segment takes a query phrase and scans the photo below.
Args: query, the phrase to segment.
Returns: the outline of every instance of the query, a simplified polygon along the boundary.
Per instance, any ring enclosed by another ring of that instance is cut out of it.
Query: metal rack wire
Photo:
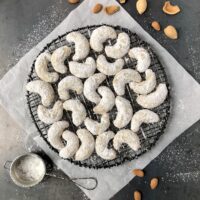
[[[141,149],[136,152],[131,149],[126,145],[122,146],[119,151],[116,159],[110,161],[102,159],[94,152],[90,158],[86,160],[82,161],[76,161],[72,159],[66,159],[73,163],[80,166],[92,168],[108,168],[119,165],[123,163],[128,160],[132,160],[138,157],[142,154],[151,149],[151,148],[156,142],[163,133],[167,123],[170,112],[170,93],[164,103],[153,110],[155,112],[159,115],[160,119],[159,123],[149,124],[144,124],[142,125],[138,134],[141,144]],[[169,86],[166,74],[163,67],[159,61],[157,57],[151,48],[150,45],[140,39],[136,34],[125,28],[117,26],[113,26],[117,32],[125,32],[129,34],[131,42],[131,47],[143,46],[149,53],[151,57],[151,64],[150,68],[156,73],[157,84],[162,83],[166,83],[169,91]],[[50,126],[46,124],[39,120],[37,113],[37,108],[41,101],[40,96],[34,93],[27,92],[27,102],[33,123],[35,124],[41,136],[52,150],[57,153],[59,152],[51,146],[47,139],[47,133]],[[60,36],[47,45],[40,53],[47,51],[51,53],[56,49],[64,45],[68,45],[72,48],[72,52],[74,52],[74,44],[71,44],[66,41],[65,36],[70,32],[68,32]],[[100,116],[93,113],[94,104],[89,101],[82,95],[78,95],[74,92],[70,91],[71,98],[78,99],[82,102],[85,107],[87,111],[87,115],[91,118],[95,120],[100,120]],[[127,85],[126,90],[124,97],[130,101],[134,112],[139,110],[142,108],[136,102],[136,95]],[[93,30],[102,25],[95,25],[77,29],[72,31],[78,31],[85,35],[89,39],[91,34]],[[77,127],[73,125],[70,113],[65,112],[63,116],[62,120],[68,120],[70,125],[68,129],[74,132],[79,128],[83,128],[86,127],[82,124],[81,126]],[[124,57],[125,64],[124,68],[130,68],[134,69],[136,65],[136,60],[131,59],[127,56]],[[35,69],[35,60],[32,65],[30,73],[28,78],[28,82],[34,80],[39,79],[36,74]],[[110,87],[116,96],[112,84],[113,77],[109,77],[101,84]],[[68,70],[67,74],[60,75],[59,81],[52,85],[56,94],[56,98],[58,99],[57,88],[57,83],[64,77],[71,73]],[[115,106],[110,113],[110,118],[111,122],[115,119],[117,110]],[[89,57],[90,56],[96,59],[99,54],[90,49]],[[119,129],[118,129],[111,123],[109,130],[111,130],[116,133]],[[117,41],[113,40],[110,40],[105,43],[109,44],[113,44]],[[54,71],[50,63],[48,67],[50,71]],[[69,60],[71,60],[70,56],[66,61],[66,65]],[[126,128],[130,128],[130,123],[125,127]],[[109,147],[112,147],[112,143],[109,143]],[[111,62],[114,60],[107,58]],[[144,74],[140,75],[144,78]],[[105,55],[105,52],[102,53]]]

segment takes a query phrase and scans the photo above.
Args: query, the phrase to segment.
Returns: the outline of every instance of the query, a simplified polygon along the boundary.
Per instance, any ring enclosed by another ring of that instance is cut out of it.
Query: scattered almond
[[[79,3],[79,0],[68,0],[69,3],[74,4]]]
[[[146,11],[147,7],[147,0],[138,0],[136,3],[136,8],[139,14],[142,14]]]
[[[133,174],[139,177],[144,177],[144,172],[142,170],[138,169],[134,169],[133,172]]]
[[[134,194],[134,200],[141,200],[141,193],[139,191],[135,191]]]
[[[160,29],[160,25],[159,22],[155,21],[154,20],[151,24],[151,25],[156,31],[160,31],[161,27]]]
[[[152,190],[156,189],[158,185],[158,178],[153,178],[152,180],[151,178],[150,186]]]
[[[127,0],[120,0],[118,1],[122,4],[125,4]]]
[[[163,12],[170,15],[174,15],[180,12],[181,11],[179,6],[177,5],[173,5],[169,2],[171,1],[166,1],[164,4],[163,8]]]
[[[102,4],[98,3],[93,7],[92,12],[96,14],[97,13],[98,13],[102,10],[103,6]]]
[[[120,7],[115,5],[113,5],[105,7],[105,10],[108,15],[111,15],[119,11],[120,9]]]
[[[178,38],[178,34],[175,27],[171,25],[168,25],[164,30],[165,35],[169,38],[172,39],[177,39]]]

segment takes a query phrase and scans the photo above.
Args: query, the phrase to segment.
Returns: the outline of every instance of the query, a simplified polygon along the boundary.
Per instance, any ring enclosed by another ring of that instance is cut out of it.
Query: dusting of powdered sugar
[[[36,45],[43,39],[51,32],[52,32],[55,27],[59,25],[62,20],[67,16],[66,13],[69,13],[67,5],[65,9],[61,8],[61,3],[59,0],[56,5],[53,5],[47,8],[44,12],[39,14],[39,18],[37,23],[33,25],[31,30],[32,31],[27,34],[22,36],[23,39],[21,43],[20,43],[15,47],[13,48],[13,52],[11,56],[10,54],[9,61],[9,65],[11,66],[19,61],[20,58],[31,49]]]

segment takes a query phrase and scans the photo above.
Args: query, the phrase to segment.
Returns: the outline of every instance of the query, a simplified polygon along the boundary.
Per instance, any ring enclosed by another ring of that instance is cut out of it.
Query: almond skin
[[[97,4],[93,7],[92,12],[96,14],[100,12],[102,10],[103,6],[104,5],[97,3],[99,4]]]
[[[140,177],[144,177],[144,172],[142,170],[138,169],[134,169],[133,172],[134,175]]]
[[[157,188],[158,184],[158,178],[153,178],[152,180],[151,178],[150,185],[151,189],[153,190]]]
[[[169,2],[171,1],[166,1],[164,4],[163,8],[163,12],[170,15],[174,15],[178,14],[181,10],[179,6],[177,5],[173,5]]]
[[[173,40],[178,39],[178,34],[175,27],[171,25],[170,25],[168,26],[164,29],[165,36],[166,35],[168,38],[173,39],[175,39]]]
[[[113,5],[105,7],[105,12],[109,15],[111,15],[119,11],[120,9],[120,7],[115,5]]]
[[[125,4],[127,0],[120,0],[118,1],[122,4]]]
[[[141,200],[141,193],[139,191],[135,191],[134,194],[134,200]]]
[[[71,4],[74,4],[79,3],[79,0],[69,0],[67,1]]]
[[[161,29],[160,26],[159,22],[155,21],[154,20],[151,24],[151,25],[153,28],[154,29],[157,31],[161,31],[159,30]]]

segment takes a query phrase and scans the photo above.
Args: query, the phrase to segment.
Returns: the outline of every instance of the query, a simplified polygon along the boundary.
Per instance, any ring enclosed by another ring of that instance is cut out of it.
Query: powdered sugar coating
[[[65,45],[66,46],[63,46],[55,50],[52,54],[51,59],[51,63],[55,71],[60,72],[58,73],[65,74],[67,71],[67,67],[64,63],[66,59],[70,56],[71,52],[71,48]]]
[[[69,91],[70,90],[76,91],[77,94],[81,94],[83,91],[83,85],[82,81],[78,78],[74,76],[67,76],[61,80],[58,84],[58,92],[60,99],[65,100],[69,99],[70,98]]]
[[[99,122],[89,118],[86,118],[84,122],[87,129],[94,135],[99,135],[105,131],[109,128],[110,124],[109,114],[106,113],[101,116],[101,120],[99,124]]]
[[[106,26],[102,26],[100,27],[95,29],[92,33],[90,39],[90,45],[93,50],[97,52],[99,52],[103,51],[104,46],[103,45],[104,42],[109,39],[115,39],[117,37],[117,33],[116,32],[112,27]]]
[[[85,58],[86,58],[89,53],[90,49],[90,47],[89,43],[87,39],[84,35],[79,32],[73,32],[69,33],[66,37],[66,40],[69,42],[75,43],[75,53],[73,57],[73,60],[76,61],[81,60]]]
[[[71,111],[72,113],[72,118],[73,124],[77,126],[81,125],[84,120],[85,120],[86,116],[86,111],[84,106],[79,100],[75,99],[71,99],[66,101],[63,103],[63,108],[67,111]]]
[[[113,125],[114,123],[115,127],[119,128],[123,128],[124,127],[129,123],[131,119],[133,114],[133,110],[131,105],[129,101],[126,99],[120,96],[117,96],[115,100],[115,102],[117,109],[117,115],[114,121],[113,120]]]
[[[37,58],[35,62],[35,69],[36,73],[40,79],[46,82],[52,83],[57,81],[59,77],[58,73],[54,72],[49,72],[48,69],[48,63],[50,62],[51,58],[51,54],[47,53],[48,52],[44,52],[40,54]]]
[[[138,83],[136,82],[131,82],[129,85],[130,87],[135,93],[140,94],[147,94],[153,91],[156,86],[156,76],[154,72],[150,69],[145,70],[146,80]]]
[[[149,67],[151,63],[151,59],[149,54],[147,50],[142,47],[135,47],[133,48],[129,51],[129,55],[131,58],[135,58],[137,61],[136,69],[140,72],[141,72],[141,73],[146,71]]]
[[[102,158],[106,160],[112,160],[116,158],[116,151],[114,149],[110,149],[110,147],[108,150],[108,144],[110,140],[114,138],[115,134],[111,131],[107,131],[109,132],[105,132],[98,136],[97,135],[96,141],[95,148],[97,155],[98,155]]]
[[[26,86],[26,90],[28,90],[30,92],[36,93],[40,95],[41,97],[41,101],[43,105],[47,107],[51,105],[53,103],[55,96],[53,88],[50,84],[41,80],[36,80],[29,82]]]
[[[61,136],[63,132],[67,127],[68,129],[69,123],[66,121],[60,121],[53,123],[49,129],[48,132],[48,140],[52,147],[53,146],[55,149],[60,150],[65,147],[64,146],[64,145],[62,141]]]
[[[138,111],[133,115],[131,122],[131,130],[134,132],[138,132],[141,125],[143,123],[149,124],[150,123],[155,123],[159,121],[159,116],[154,112],[147,109],[143,109]]]
[[[78,131],[77,129],[77,134],[81,142],[81,144],[78,150],[75,155],[75,160],[77,160],[81,161],[89,158],[94,151],[95,145],[95,141],[91,133],[86,129],[79,129]]]
[[[94,74],[94,73],[96,69],[96,64],[95,60],[91,57],[88,57],[85,62],[86,63],[81,63],[74,61],[70,61],[69,64],[69,68],[71,73],[77,77],[82,78],[87,78]]]
[[[65,147],[60,150],[59,155],[60,157],[65,158],[72,158],[75,154],[77,151],[79,147],[79,140],[76,134],[70,131],[67,130],[63,132],[62,137],[67,143]]]
[[[90,101],[97,104],[98,103],[99,103],[101,99],[99,95],[100,94],[97,94],[96,90],[99,86],[106,78],[107,77],[103,74],[101,73],[97,73],[91,76],[87,79],[86,80],[84,84],[84,87],[83,92],[86,98]]]
[[[115,96],[110,88],[109,88],[105,86],[102,86],[98,88],[98,92],[102,97],[100,101],[93,109],[94,112],[98,114],[101,114],[109,112],[113,107],[115,103]]]
[[[117,59],[121,58],[127,54],[130,48],[130,39],[128,34],[124,32],[120,33],[119,33],[116,43],[112,46],[107,46],[105,47],[105,51],[107,56],[112,58]]]
[[[125,93],[125,85],[128,83],[133,81],[134,82],[139,82],[141,81],[141,77],[139,73],[135,70],[131,69],[124,69],[122,70],[116,74],[113,80],[113,85],[115,92],[119,95],[124,95]]]
[[[107,61],[106,57],[103,55],[99,55],[97,59],[97,69],[102,73],[109,76],[112,76],[118,73],[119,72],[120,72],[124,65],[124,60],[122,59],[118,59],[114,61],[116,62],[111,63]]]
[[[163,103],[167,97],[168,91],[167,86],[166,88],[166,84],[162,83],[160,84],[159,84],[155,91],[147,95],[139,95],[136,100],[138,104],[142,106],[144,108],[151,109],[157,107]]]
[[[132,131],[128,129],[123,129],[119,131],[118,131],[113,140],[113,145],[116,150],[119,150],[121,146],[123,143],[128,145],[129,147],[135,151],[136,151],[141,147],[139,138],[136,133],[135,133]]]
[[[63,114],[63,105],[61,101],[56,101],[53,107],[49,109],[43,106],[44,105],[39,105],[37,109],[38,118],[42,121],[47,124],[51,124],[57,121],[58,121],[62,118]]]

